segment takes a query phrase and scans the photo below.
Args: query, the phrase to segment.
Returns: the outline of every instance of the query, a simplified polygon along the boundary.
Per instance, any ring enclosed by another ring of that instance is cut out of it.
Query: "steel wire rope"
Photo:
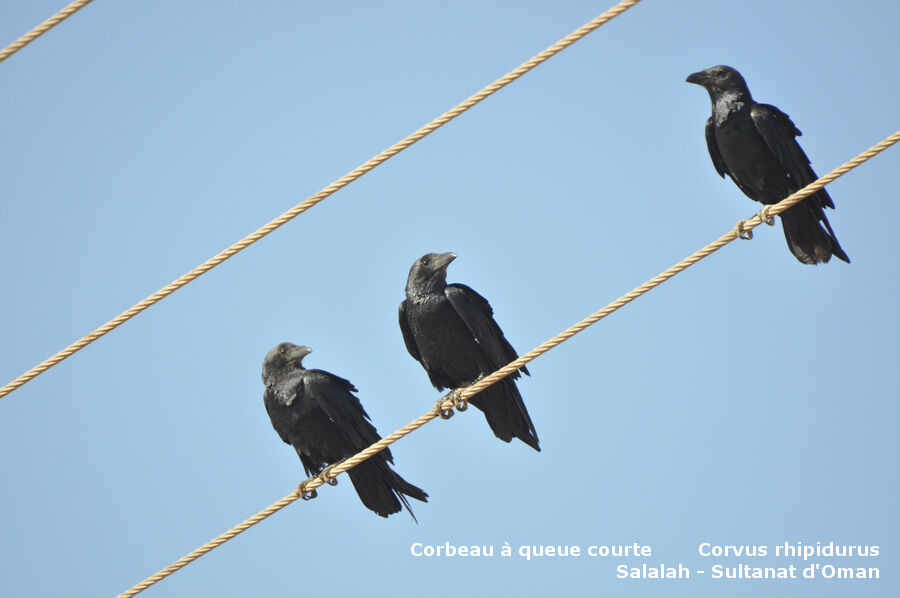
[[[129,598],[141,592],[277,512],[356,466],[402,438],[438,417],[448,419],[454,408],[465,407],[468,399],[621,308],[738,238],[752,239],[752,230],[765,222],[770,223],[774,217],[900,141],[900,129],[892,135],[776,204],[766,206],[751,218],[741,221],[729,232],[597,311],[581,320],[517,359],[469,386],[452,391],[440,399],[432,409],[348,459],[328,467],[320,474],[304,481],[291,493],[124,592],[117,598]]]
[[[286,212],[120,314],[111,320],[0,388],[0,399],[103,336],[140,313],[267,235],[420,140],[558,53],[641,1],[637,0],[624,0],[619,3],[451,109]]]

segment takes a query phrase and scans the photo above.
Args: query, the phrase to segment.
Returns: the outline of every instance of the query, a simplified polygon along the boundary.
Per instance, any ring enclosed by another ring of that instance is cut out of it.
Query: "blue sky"
[[[523,353],[722,234],[758,208],[712,168],[702,134],[710,103],[704,91],[683,81],[689,73],[721,62],[741,69],[756,100],[775,104],[793,118],[820,175],[897,130],[897,3],[875,0],[849,7],[837,1],[669,2],[647,0],[386,164],[0,402],[0,594],[14,596],[92,596],[119,593],[291,491],[304,476],[298,458],[273,432],[262,404],[261,362],[267,350],[284,339],[315,349],[305,363],[350,378],[382,435],[421,415],[439,395],[404,347],[395,316],[411,262],[428,251],[455,251],[448,280],[468,284],[489,298],[511,344]],[[429,504],[415,504],[418,526],[403,514],[384,521],[362,507],[346,478],[311,502],[295,504],[147,591],[154,596],[235,596],[289,594],[485,595],[752,596],[887,596],[900,591],[894,570],[898,545],[898,287],[896,174],[900,155],[894,148],[828,187],[838,209],[827,214],[853,264],[800,265],[788,251],[779,226],[726,248],[535,362],[520,386],[544,450],[497,441],[477,411],[430,424],[393,448],[398,472],[430,493]],[[313,193],[608,8],[612,2],[304,3],[118,3],[99,0],[0,66],[0,253],[0,375],[5,383]],[[818,562],[882,568],[880,581],[721,582],[702,577],[680,582],[621,581],[614,576],[618,563],[677,564],[708,571],[715,563],[786,566],[798,560],[701,558],[699,543],[773,546],[787,542],[879,545],[881,557]],[[651,545],[648,559],[424,559],[409,555],[413,542],[435,545]],[[0,44],[7,44],[61,7],[60,1],[0,1]]]

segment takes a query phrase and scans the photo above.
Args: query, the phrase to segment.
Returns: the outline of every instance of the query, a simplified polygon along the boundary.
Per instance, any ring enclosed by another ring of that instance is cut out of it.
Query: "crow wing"
[[[444,291],[445,295],[474,337],[495,370],[518,358],[517,354],[505,337],[502,331],[493,318],[493,311],[488,301],[468,286],[456,283],[447,285]],[[509,376],[514,379],[519,377],[518,371]],[[520,370],[528,375],[527,369],[523,366]]]
[[[361,450],[381,439],[357,396],[352,394],[358,390],[347,380],[323,370],[307,370],[303,382],[303,392],[321,408],[355,450]],[[390,450],[386,448],[381,453],[388,461],[393,462]]]
[[[408,351],[412,357],[421,363],[422,361],[412,330],[410,328],[407,316],[407,301],[405,300],[401,302],[399,309],[399,322],[404,341]]]
[[[706,121],[705,134],[709,153],[715,168],[718,173],[723,178],[728,171],[727,167],[721,155],[715,136],[714,122],[712,116]]]
[[[279,436],[285,443],[290,445],[291,443],[286,433],[282,430],[280,426],[276,425],[277,416],[273,414],[275,405],[277,400],[275,396],[275,391],[270,387],[266,387],[264,394],[264,402],[266,410],[274,429],[275,429]]]
[[[797,190],[816,180],[817,177],[811,167],[809,159],[795,138],[802,134],[789,117],[777,108],[767,104],[756,104],[751,109],[751,116],[756,130],[763,139],[769,149],[795,184]],[[834,208],[833,201],[824,190],[815,194],[821,207],[827,206]]]

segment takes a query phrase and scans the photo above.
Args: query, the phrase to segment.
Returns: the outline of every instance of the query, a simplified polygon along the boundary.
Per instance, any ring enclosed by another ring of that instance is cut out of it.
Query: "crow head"
[[[311,353],[312,349],[307,346],[298,346],[288,342],[283,342],[278,345],[269,351],[264,360],[262,371],[262,378],[264,383],[268,386],[279,376],[294,369],[302,369],[302,359],[307,355]]]
[[[446,270],[448,266],[457,256],[451,252],[441,254],[429,253],[415,261],[410,270],[406,289],[408,294],[425,291],[442,289],[446,284]]]
[[[726,92],[740,92],[748,96],[750,95],[745,81],[739,72],[730,66],[719,65],[691,74],[686,78],[686,82],[697,84],[707,89],[711,97]]]

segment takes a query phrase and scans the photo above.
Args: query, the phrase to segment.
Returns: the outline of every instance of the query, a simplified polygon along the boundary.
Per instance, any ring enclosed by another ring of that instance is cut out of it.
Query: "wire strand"
[[[93,0],[75,0],[57,13],[40,24],[11,44],[2,50],[0,50],[0,63],[14,54],[76,12]]]
[[[740,237],[741,231],[749,231],[764,223],[770,217],[781,213],[838,178],[900,141],[900,129],[894,134],[776,204],[765,207],[751,218],[740,223],[729,232],[597,311],[510,363],[472,385],[447,394],[429,411],[348,459],[328,468],[327,476],[323,474],[310,478],[300,484],[293,492],[119,595],[119,598],[130,598],[201,557],[205,554],[328,482],[327,477],[332,479],[358,465],[392,444],[438,417],[444,412],[451,412],[457,403],[451,397],[455,394],[457,401],[465,401],[557,346]]]
[[[242,239],[114,318],[98,328],[0,388],[0,399],[103,336],[187,284],[272,232],[431,133],[566,48],[641,1],[639,0],[624,0],[543,51],[397,143],[393,145],[251,234]]]

